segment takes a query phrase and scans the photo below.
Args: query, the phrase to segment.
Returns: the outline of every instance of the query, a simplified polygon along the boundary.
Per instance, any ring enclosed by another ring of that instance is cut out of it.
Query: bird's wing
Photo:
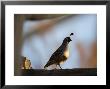
[[[49,60],[50,61],[56,60],[63,55],[63,49],[61,45],[52,55]]]

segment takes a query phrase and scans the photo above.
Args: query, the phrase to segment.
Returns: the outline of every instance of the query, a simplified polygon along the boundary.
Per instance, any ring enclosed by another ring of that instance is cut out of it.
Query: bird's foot
[[[60,65],[59,64],[60,69],[62,69]]]

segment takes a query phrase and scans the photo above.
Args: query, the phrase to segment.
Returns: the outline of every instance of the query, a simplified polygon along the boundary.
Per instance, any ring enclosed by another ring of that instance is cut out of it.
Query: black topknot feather
[[[71,33],[70,36],[75,34],[73,33]]]

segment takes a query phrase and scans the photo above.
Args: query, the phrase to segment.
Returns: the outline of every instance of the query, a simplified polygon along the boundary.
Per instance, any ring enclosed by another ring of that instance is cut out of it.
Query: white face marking
[[[68,46],[64,53],[64,55],[67,59],[69,56],[69,49]]]

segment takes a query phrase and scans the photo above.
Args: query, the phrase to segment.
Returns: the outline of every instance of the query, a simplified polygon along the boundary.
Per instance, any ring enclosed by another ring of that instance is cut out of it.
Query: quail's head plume
[[[62,61],[63,62],[67,60],[69,56],[69,52],[68,45],[70,41],[72,41],[70,37],[71,36],[75,34],[73,33],[71,33],[69,37],[64,38],[64,39],[61,45],[52,55],[47,63],[44,67],[45,68],[51,65],[55,64],[57,68],[57,65],[62,69],[60,65]]]

